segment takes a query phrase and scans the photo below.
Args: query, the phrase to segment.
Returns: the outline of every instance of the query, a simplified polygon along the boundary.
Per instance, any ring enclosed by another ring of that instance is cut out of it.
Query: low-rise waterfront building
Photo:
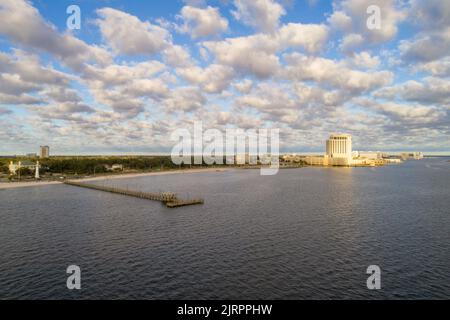
[[[105,169],[109,171],[123,171],[123,165],[121,164],[114,164],[112,165],[105,165]]]
[[[386,158],[383,160],[387,163],[397,164],[402,163],[402,160],[399,158]]]
[[[303,162],[305,157],[303,156],[298,155],[294,153],[295,154],[287,154],[282,156],[281,158],[283,162],[298,163],[299,163]]]
[[[400,156],[403,160],[413,159],[418,160],[423,159],[424,156],[422,152],[412,152],[410,153],[401,153]]]
[[[354,154],[356,153],[356,157],[355,155],[354,158],[373,159],[381,159],[383,158],[383,154],[381,152],[377,151],[378,152],[368,151],[356,151]]]
[[[317,155],[308,155],[310,156],[305,156],[303,159],[306,164],[316,166],[328,166],[329,164],[329,158],[327,155],[323,156]]]

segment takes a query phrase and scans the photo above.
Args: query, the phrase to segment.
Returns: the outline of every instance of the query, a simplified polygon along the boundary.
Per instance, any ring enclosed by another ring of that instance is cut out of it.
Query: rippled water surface
[[[181,196],[204,197],[205,205],[169,209],[156,202],[63,185],[0,190],[0,299],[23,298],[43,299],[65,298],[228,299],[254,299],[435,298],[450,298],[450,165],[447,158],[433,158],[378,168],[317,168],[283,169],[275,176],[259,176],[259,170],[236,170],[144,177],[96,182],[144,191],[175,191]],[[366,267],[374,263],[382,268],[382,291],[369,291],[366,287]],[[66,287],[66,267],[73,263],[82,268],[82,291],[69,291]]]

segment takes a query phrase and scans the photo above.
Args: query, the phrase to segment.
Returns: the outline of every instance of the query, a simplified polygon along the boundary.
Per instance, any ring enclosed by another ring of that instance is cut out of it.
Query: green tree
[[[1,165],[0,168],[0,172],[5,173],[9,173],[9,167],[6,165]]]
[[[20,169],[16,171],[16,175],[19,175],[19,172],[21,177],[29,176],[33,174],[33,171],[28,168],[24,167],[21,167]]]

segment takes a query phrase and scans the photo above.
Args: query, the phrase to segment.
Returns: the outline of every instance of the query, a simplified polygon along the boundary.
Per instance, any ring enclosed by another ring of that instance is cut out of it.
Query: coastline
[[[5,189],[10,189],[28,187],[37,187],[49,185],[60,184],[63,182],[55,181],[28,181],[26,182],[4,182],[0,183],[0,190]]]
[[[230,169],[225,168],[196,168],[194,169],[190,169],[172,170],[153,172],[134,173],[130,173],[110,175],[106,175],[95,177],[87,177],[79,179],[71,179],[79,182],[96,181],[107,179],[109,180],[130,178],[141,177],[161,175],[178,174],[188,173],[211,172],[224,172]]]
[[[76,180],[77,182],[81,182],[96,181],[108,179],[109,180],[151,176],[159,175],[180,174],[188,173],[211,172],[225,172],[231,169],[225,168],[197,168],[193,169],[171,170],[154,172],[132,173],[117,174],[109,175],[105,175],[94,177],[88,177],[76,179],[67,179],[70,180]],[[63,184],[63,182],[59,181],[28,181],[26,182],[8,182],[0,183],[0,189],[10,189],[28,187],[37,187],[50,185]]]

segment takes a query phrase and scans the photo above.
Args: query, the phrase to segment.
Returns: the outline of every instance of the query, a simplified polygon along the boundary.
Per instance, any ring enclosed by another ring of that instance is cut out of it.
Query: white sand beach
[[[0,183],[0,189],[9,189],[27,187],[36,187],[49,185],[60,184],[62,183],[58,181],[28,181],[26,182],[10,182]]]
[[[119,174],[113,175],[106,175],[95,177],[88,177],[76,180],[80,182],[95,181],[109,179],[107,180],[116,179],[120,179],[140,177],[160,175],[179,174],[197,173],[202,172],[223,172],[230,169],[224,168],[201,168],[197,169],[192,169],[172,170],[156,172],[140,173]]]

